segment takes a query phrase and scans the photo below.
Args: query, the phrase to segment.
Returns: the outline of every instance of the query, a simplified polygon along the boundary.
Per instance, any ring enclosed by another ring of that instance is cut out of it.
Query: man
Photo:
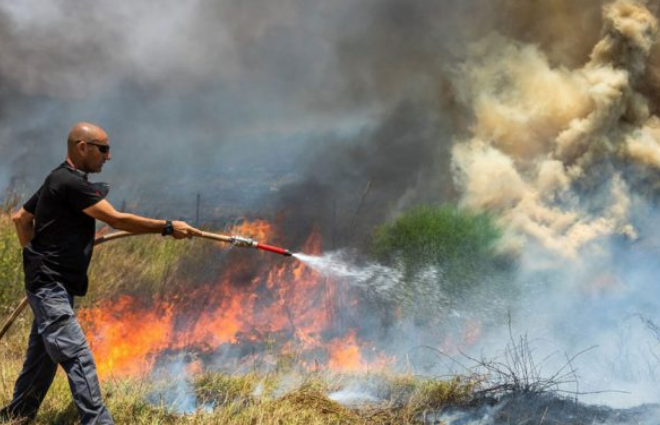
[[[114,228],[135,233],[159,233],[179,239],[200,235],[200,231],[181,221],[156,220],[116,211],[105,198],[108,190],[103,186],[87,181],[87,174],[100,172],[105,162],[111,160],[110,147],[106,132],[98,126],[88,123],[77,123],[68,135],[66,161],[50,173],[41,187],[13,217],[23,252],[26,292],[34,317],[25,362],[15,386],[12,403],[0,412],[0,420],[15,419],[26,422],[33,419],[55,376],[57,365],[61,365],[65,371],[82,424],[112,424],[113,420],[102,400],[94,360],[73,310],[74,296],[84,296],[88,288],[87,270],[91,259],[95,230],[95,218],[103,221]]]

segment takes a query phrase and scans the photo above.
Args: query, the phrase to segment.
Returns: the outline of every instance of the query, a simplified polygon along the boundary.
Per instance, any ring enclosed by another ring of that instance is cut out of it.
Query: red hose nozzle
[[[286,256],[292,256],[292,254],[289,250],[282,248],[268,245],[260,243],[256,243],[256,248]]]
[[[286,256],[292,256],[292,253],[286,249],[264,244],[258,242],[253,240],[254,239],[238,236],[232,236],[229,240],[233,245],[239,247],[254,248],[263,250],[275,253]]]

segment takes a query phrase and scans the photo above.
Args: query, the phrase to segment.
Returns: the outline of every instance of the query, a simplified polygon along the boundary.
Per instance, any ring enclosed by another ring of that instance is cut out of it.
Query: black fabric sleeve
[[[27,202],[23,205],[23,209],[29,213],[34,215],[36,212],[36,210],[39,198],[40,193],[42,189],[41,187],[36,193],[31,196]]]
[[[67,182],[66,193],[66,199],[70,206],[76,210],[81,211],[99,202],[105,198],[108,192],[107,187],[102,184],[97,184],[91,183],[84,179],[80,178],[75,178]]]

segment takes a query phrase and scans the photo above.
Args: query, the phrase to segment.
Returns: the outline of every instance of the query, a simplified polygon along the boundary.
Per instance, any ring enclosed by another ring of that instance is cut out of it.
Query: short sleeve
[[[106,197],[108,192],[107,185],[100,183],[91,183],[81,178],[72,180],[67,184],[66,193],[66,197],[67,201],[72,208],[76,210],[81,211],[101,201]]]
[[[27,202],[23,205],[23,209],[29,213],[34,215],[36,212],[37,207],[40,193],[42,189],[41,187],[35,194],[31,196]]]

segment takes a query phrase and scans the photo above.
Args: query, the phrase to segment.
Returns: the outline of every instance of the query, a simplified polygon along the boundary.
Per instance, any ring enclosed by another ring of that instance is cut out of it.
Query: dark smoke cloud
[[[27,192],[34,191],[46,172],[62,158],[65,131],[77,120],[90,120],[108,128],[115,156],[100,178],[112,182],[114,200],[128,199],[148,210],[187,216],[195,194],[201,192],[208,204],[238,203],[240,207],[219,209],[224,212],[287,211],[298,223],[317,224],[340,241],[363,241],[374,225],[417,203],[436,203],[457,199],[450,168],[450,148],[455,138],[468,132],[473,119],[452,82],[457,63],[465,60],[467,44],[497,34],[522,44],[537,45],[552,66],[574,69],[589,62],[589,53],[601,35],[602,0],[530,2],[521,0],[469,1],[344,0],[333,2],[290,0],[239,2],[99,2],[84,8],[70,0],[60,0],[29,7],[18,1],[5,2],[0,9],[0,45],[4,56],[0,64],[0,186]],[[646,78],[641,81],[652,93],[658,73],[656,46]],[[296,178],[294,184],[284,188],[282,183]]]
[[[101,2],[83,9],[76,2],[64,1],[42,3],[42,8],[11,1],[0,7],[0,44],[4,55],[0,67],[2,86],[0,109],[3,131],[0,135],[0,186],[25,191],[34,190],[46,171],[63,158],[63,142],[68,128],[76,121],[89,120],[108,128],[115,153],[102,178],[110,180],[119,196],[134,197],[157,190],[193,179],[192,190],[202,191],[209,188],[202,183],[240,160],[250,159],[252,168],[268,165],[266,137],[281,144],[296,135],[324,125],[326,118],[304,111],[306,100],[323,88],[323,71],[326,67],[328,45],[323,39],[318,18],[300,2],[260,2],[241,6],[207,1],[151,3]],[[244,153],[230,158],[226,151]]]
[[[449,126],[442,116],[437,114],[437,104],[429,102],[402,100],[390,111],[386,112],[377,126],[363,129],[353,136],[328,142],[327,146],[309,160],[309,167],[304,182],[286,187],[281,193],[279,208],[290,218],[289,233],[295,229],[303,239],[310,233],[311,226],[319,225],[326,236],[324,240],[332,240],[334,246],[355,243],[361,245],[366,241],[372,228],[412,205],[420,203],[436,203],[449,199],[453,196],[449,164],[450,135],[446,130]]]
[[[541,44],[554,60],[571,65],[585,62],[591,39],[598,39],[600,2],[540,2],[471,0],[446,2],[386,0],[324,2],[295,0],[236,2],[99,2],[85,8],[70,0],[27,5],[18,1],[5,2],[0,9],[0,83],[0,122],[0,186],[30,193],[63,155],[63,142],[67,129],[78,120],[90,120],[108,128],[115,149],[114,158],[100,177],[113,183],[114,200],[139,198],[143,204],[162,197],[194,198],[186,192],[203,192],[208,199],[229,195],[208,184],[228,178],[227,170],[268,169],[262,179],[276,181],[283,167],[303,177],[310,168],[309,182],[315,181],[318,161],[325,165],[325,183],[332,181],[345,192],[361,193],[365,183],[373,179],[373,189],[365,200],[381,218],[420,199],[432,198],[432,192],[452,193],[445,164],[450,134],[465,128],[466,112],[456,105],[446,72],[462,53],[464,42],[497,31],[528,42]],[[394,145],[411,143],[402,166]],[[348,167],[359,182],[341,183]],[[405,110],[420,110],[418,119],[401,118]],[[273,168],[270,158],[275,149],[284,161]],[[314,158],[316,148],[321,152],[311,167],[297,158]],[[356,161],[357,150],[370,157]],[[566,32],[567,37],[555,37],[558,28]],[[344,203],[355,204],[355,195]]]

